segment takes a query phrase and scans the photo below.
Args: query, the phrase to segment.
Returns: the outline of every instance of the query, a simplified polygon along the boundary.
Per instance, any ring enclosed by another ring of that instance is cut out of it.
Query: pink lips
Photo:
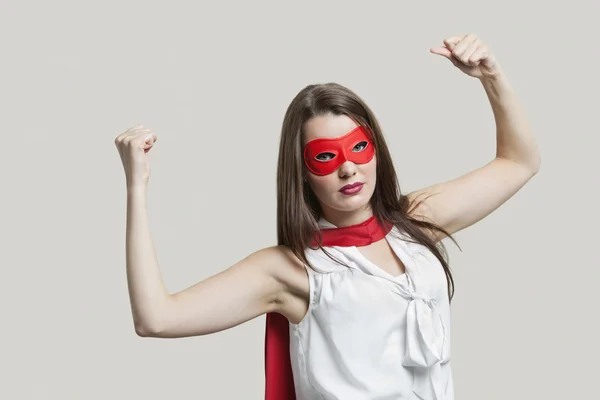
[[[346,185],[339,190],[341,192],[345,194],[352,194],[357,193],[362,189],[363,183],[361,182],[355,182],[355,183],[347,185]]]

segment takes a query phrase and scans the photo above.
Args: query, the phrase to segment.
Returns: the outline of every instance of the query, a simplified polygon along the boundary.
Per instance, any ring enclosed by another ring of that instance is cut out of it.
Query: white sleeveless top
[[[395,277],[373,264],[355,247],[324,247],[330,254],[350,267],[346,267],[332,260],[321,250],[306,249],[305,254],[318,273],[307,266],[310,288],[309,311],[299,324],[290,323],[290,347],[292,368],[297,400],[394,400],[403,399],[426,400],[454,400],[450,357],[450,311],[446,277],[442,265],[426,246],[405,241],[411,239],[394,227],[385,238],[406,268],[406,273]],[[321,218],[319,225],[326,228],[336,226]]]

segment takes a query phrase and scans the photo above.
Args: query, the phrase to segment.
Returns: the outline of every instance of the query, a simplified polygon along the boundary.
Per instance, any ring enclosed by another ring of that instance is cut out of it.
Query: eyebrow
[[[360,125],[353,129],[349,132],[340,136],[335,137],[331,137],[319,138],[312,139],[306,142],[308,145],[308,143],[316,140],[331,141],[335,140],[339,140],[345,137],[350,135],[356,131],[360,129],[362,129],[362,127]]]

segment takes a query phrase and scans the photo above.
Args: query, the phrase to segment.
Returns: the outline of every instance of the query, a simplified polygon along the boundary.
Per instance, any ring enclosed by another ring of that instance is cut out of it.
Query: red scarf
[[[266,379],[265,394],[265,400],[296,400],[291,364],[289,346],[289,323],[286,317],[278,313],[267,313],[266,318],[265,351],[265,375]],[[384,238],[393,227],[392,223],[387,222],[383,225],[379,224],[377,219],[373,216],[362,223],[345,227],[321,229],[322,247],[333,246],[342,246],[346,247],[355,246],[364,246]],[[312,248],[317,245],[318,231],[311,245]]]

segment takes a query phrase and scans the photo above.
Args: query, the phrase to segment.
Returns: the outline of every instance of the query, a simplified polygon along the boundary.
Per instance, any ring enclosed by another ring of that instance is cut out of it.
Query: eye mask
[[[320,176],[330,174],[339,168],[344,162],[349,161],[359,164],[367,163],[374,157],[374,146],[363,127],[359,126],[350,132],[338,138],[320,138],[309,141],[304,148],[304,162],[308,169],[313,173]]]

